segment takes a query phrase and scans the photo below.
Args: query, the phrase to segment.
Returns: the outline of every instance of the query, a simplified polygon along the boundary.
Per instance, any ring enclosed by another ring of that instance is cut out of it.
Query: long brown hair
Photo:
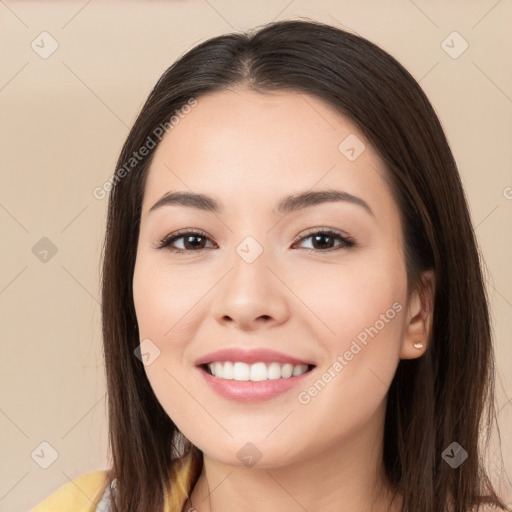
[[[435,270],[434,310],[431,339],[425,354],[420,358],[400,361],[389,391],[385,423],[383,465],[390,484],[403,499],[403,510],[419,512],[480,510],[480,503],[490,503],[507,510],[492,486],[483,462],[484,447],[479,446],[479,428],[486,427],[488,435],[496,417],[494,398],[494,364],[488,307],[477,245],[457,167],[438,118],[420,86],[398,61],[374,44],[357,35],[323,23],[306,19],[275,22],[246,33],[233,33],[206,40],[183,55],[163,73],[144,104],[121,150],[110,192],[102,274],[103,337],[108,390],[109,434],[112,463],[109,478],[115,480],[116,498],[112,505],[115,512],[162,512],[165,493],[180,494],[175,463],[186,452],[189,466],[182,465],[186,494],[196,482],[202,466],[201,452],[185,440],[159,403],[147,379],[142,362],[133,354],[140,342],[133,300],[132,285],[144,186],[154,149],[134,163],[133,157],[150,139],[158,145],[162,126],[171,130],[173,114],[178,120],[182,107],[208,93],[240,85],[254,91],[291,90],[315,95],[352,120],[377,151],[387,167],[392,192],[400,208],[409,288],[418,285],[421,270]],[[454,469],[442,458],[443,451],[455,440],[467,453],[467,459]]]

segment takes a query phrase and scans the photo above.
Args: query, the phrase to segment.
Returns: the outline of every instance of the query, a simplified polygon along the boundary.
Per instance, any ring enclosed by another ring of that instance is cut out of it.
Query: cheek
[[[198,302],[197,295],[202,292],[194,279],[194,286],[186,286],[186,273],[166,270],[143,253],[139,253],[134,272],[133,285],[133,296],[142,349],[150,353],[150,360],[144,364],[144,370],[156,397],[167,414],[179,425],[186,424],[186,412],[190,407],[190,398],[183,388],[189,388],[190,373],[184,370],[184,358],[185,348],[193,330],[194,314],[193,304]]]
[[[398,364],[404,319],[405,277],[400,270],[379,266],[374,263],[358,272],[353,270],[345,272],[334,269],[322,278],[318,287],[301,291],[309,300],[308,304],[323,322],[310,315],[317,326],[315,330],[317,339],[322,345],[327,356],[318,372],[317,379],[297,391],[297,398],[305,418],[314,425],[315,417],[323,417],[325,432],[348,434],[361,428],[381,407],[394,376]]]
[[[151,363],[144,366],[146,374],[158,399],[167,400],[172,397],[173,411],[168,409],[169,404],[160,402],[169,415],[173,417],[186,405],[187,394],[183,392],[183,386],[190,389],[193,376],[191,370],[193,363],[190,347],[199,330],[205,314],[205,297],[214,285],[216,277],[207,271],[204,277],[190,266],[184,265],[180,268],[176,266],[170,267],[143,252],[139,254],[135,267],[133,282],[133,296],[141,343],[146,343],[157,355]]]
[[[314,326],[314,335],[322,344],[328,356],[323,366],[330,367],[341,355],[343,370],[336,373],[344,376],[336,380],[341,381],[346,379],[350,386],[355,385],[362,389],[381,380],[386,385],[390,384],[398,363],[403,333],[407,280],[404,263],[400,257],[393,257],[393,251],[374,252],[367,258],[356,258],[347,265],[335,265],[325,266],[315,279],[297,281],[294,291],[299,297],[303,297],[306,305],[304,320],[306,326]]]
[[[133,290],[134,304],[141,337],[153,337],[158,340],[170,339],[185,340],[188,327],[194,320],[195,310],[200,300],[208,292],[208,283],[201,279],[197,274],[193,274],[185,268],[167,268],[159,262],[151,261],[149,257],[141,255],[138,259],[134,269]]]
[[[318,269],[316,274],[307,279],[296,277],[305,273],[297,271],[297,276],[293,277],[295,283],[293,289],[297,296],[303,300],[307,317],[318,326],[319,333],[322,325],[325,339],[330,332],[332,338],[342,341],[357,335],[359,331],[373,324],[397,302],[403,306],[406,295],[407,283],[405,269],[401,263],[386,255],[380,257],[375,253],[363,259],[355,258],[346,264],[326,265]],[[393,309],[390,313],[394,320],[396,316]],[[400,321],[392,323],[399,324]]]

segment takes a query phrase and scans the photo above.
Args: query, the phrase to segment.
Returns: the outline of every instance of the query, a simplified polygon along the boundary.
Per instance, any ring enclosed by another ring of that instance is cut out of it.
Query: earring
[[[423,344],[419,343],[415,343],[413,344],[414,348],[418,349],[422,349],[423,348]]]

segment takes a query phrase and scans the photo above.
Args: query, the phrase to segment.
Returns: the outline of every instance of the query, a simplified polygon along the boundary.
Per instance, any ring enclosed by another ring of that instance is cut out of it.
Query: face
[[[134,300],[142,347],[150,353],[144,368],[159,402],[183,434],[211,458],[227,464],[242,465],[244,455],[255,455],[260,465],[269,467],[293,463],[341,446],[357,433],[383,419],[386,395],[400,358],[411,358],[411,328],[416,312],[416,301],[407,299],[407,280],[398,207],[392,197],[383,163],[355,125],[317,97],[291,92],[256,93],[241,89],[216,92],[199,98],[196,106],[163,138],[154,155],[145,186],[133,286]],[[212,200],[189,199],[160,201],[163,196],[177,192],[208,195]],[[211,363],[216,376],[211,376],[201,363]],[[234,349],[223,354],[209,355],[222,349]],[[298,197],[310,193],[302,202]]]

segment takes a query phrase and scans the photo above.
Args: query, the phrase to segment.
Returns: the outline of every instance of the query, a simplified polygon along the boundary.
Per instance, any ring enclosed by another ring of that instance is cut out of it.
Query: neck
[[[372,419],[365,424],[355,426],[350,434],[340,439],[336,446],[289,465],[261,468],[229,465],[210,458],[205,454],[202,471],[190,499],[196,512],[232,512],[242,510],[249,512],[271,512],[285,510],[292,512],[303,512],[307,510],[321,510],[325,512],[379,512],[399,510],[399,500],[394,501],[397,507],[387,509],[392,494],[383,473],[382,452],[385,402]]]

